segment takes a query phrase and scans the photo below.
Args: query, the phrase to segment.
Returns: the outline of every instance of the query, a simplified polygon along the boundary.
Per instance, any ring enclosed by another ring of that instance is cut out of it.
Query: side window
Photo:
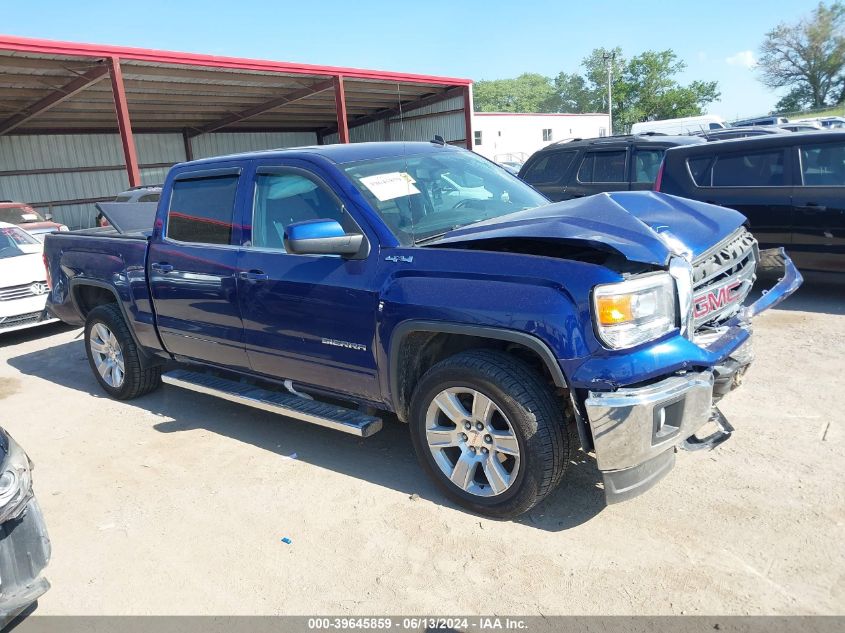
[[[552,129],[548,128],[550,129],[543,129],[542,132],[542,136],[543,142],[549,142],[553,140]]]
[[[482,145],[482,131],[474,131],[474,145],[478,146]]]
[[[583,183],[616,183],[627,182],[625,174],[626,150],[611,151],[587,153],[579,169],[578,180]]]
[[[783,186],[787,183],[784,171],[784,162],[785,152],[780,150],[718,156],[713,169],[713,187],[746,187]]]
[[[845,186],[845,143],[828,143],[830,144],[806,145],[800,147],[802,177],[804,186]]]
[[[525,181],[531,184],[548,184],[560,182],[571,165],[577,152],[575,151],[567,151],[563,152],[551,152],[544,155],[530,165],[523,177]]]
[[[649,149],[647,150],[638,150],[635,152],[634,167],[634,182],[639,183],[653,183],[656,179],[660,164],[664,154],[664,149]]]
[[[342,224],[346,221],[344,210],[339,201],[322,185],[303,174],[291,171],[276,173],[259,173],[256,177],[252,224],[252,246],[284,250],[284,230],[290,224],[309,220],[324,219],[336,220]]]
[[[146,194],[140,197],[138,201],[141,202],[154,202],[158,201],[160,197],[160,193],[152,193],[150,194]]]
[[[712,164],[713,158],[709,156],[693,158],[686,159],[689,170],[694,182],[697,187],[708,187],[712,186]]]
[[[238,174],[210,177],[202,177],[191,179],[179,179],[174,182],[168,214],[167,237],[179,241],[210,244],[231,244],[234,219],[234,204],[238,181]]]

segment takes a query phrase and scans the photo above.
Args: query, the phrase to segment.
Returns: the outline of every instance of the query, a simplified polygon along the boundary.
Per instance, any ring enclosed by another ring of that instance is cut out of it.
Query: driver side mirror
[[[284,233],[284,244],[286,251],[293,254],[336,255],[351,256],[359,253],[364,240],[364,235],[359,233],[346,234],[339,221],[326,219],[318,219],[293,223],[287,226]]]

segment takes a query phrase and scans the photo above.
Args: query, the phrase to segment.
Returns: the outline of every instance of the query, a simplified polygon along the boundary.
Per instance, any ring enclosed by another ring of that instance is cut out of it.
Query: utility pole
[[[613,136],[612,103],[612,73],[613,61],[615,58],[615,52],[611,53],[607,53],[603,54],[603,60],[607,62],[608,82],[608,106],[609,136]]]

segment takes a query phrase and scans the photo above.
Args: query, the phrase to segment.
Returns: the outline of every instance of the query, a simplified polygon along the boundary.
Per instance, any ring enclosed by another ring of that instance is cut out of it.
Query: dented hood
[[[531,239],[554,240],[618,253],[631,261],[662,266],[666,265],[673,254],[684,255],[693,259],[728,236],[745,222],[745,217],[734,210],[656,192],[645,191],[605,193],[528,210],[480,222],[450,232],[430,246],[505,239]]]

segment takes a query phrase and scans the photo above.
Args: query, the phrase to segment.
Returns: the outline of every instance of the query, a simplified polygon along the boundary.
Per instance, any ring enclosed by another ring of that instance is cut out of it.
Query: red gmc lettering
[[[711,291],[695,297],[694,301],[693,312],[696,319],[703,317],[739,299],[739,290],[742,285],[742,281],[735,281],[722,287],[715,291]]]

